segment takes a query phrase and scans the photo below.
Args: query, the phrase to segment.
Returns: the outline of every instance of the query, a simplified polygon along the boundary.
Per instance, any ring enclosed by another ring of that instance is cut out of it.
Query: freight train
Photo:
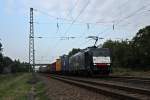
[[[105,75],[109,75],[109,74],[111,71],[111,63],[110,50],[107,48],[100,48],[94,47],[90,47],[85,49],[84,49],[70,57],[68,55],[64,55],[62,56],[53,63],[46,67],[50,67],[44,69],[49,69],[49,71],[45,71],[45,72],[61,74],[65,74],[78,75],[93,75],[98,74]],[[40,71],[42,72],[41,69]]]

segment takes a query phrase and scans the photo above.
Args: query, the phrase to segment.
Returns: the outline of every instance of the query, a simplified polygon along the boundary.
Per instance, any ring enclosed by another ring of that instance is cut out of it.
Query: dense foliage
[[[130,41],[126,40],[122,41],[114,41],[110,40],[106,41],[103,45],[103,47],[108,48],[110,48],[112,53],[112,62],[113,66],[125,67],[134,68],[146,69],[150,67],[150,26],[148,26],[144,28],[139,30],[139,32],[137,32],[136,36],[131,40]]]
[[[82,50],[78,48],[76,49],[77,48],[73,48],[72,51],[70,51],[68,55],[69,55],[69,57],[79,52],[80,51]]]
[[[2,51],[2,45],[0,42],[0,73],[8,73],[13,72],[11,73],[22,72],[27,72],[29,70],[29,66],[24,66],[28,64],[25,63],[20,63],[20,61],[18,60],[14,60],[14,62],[11,58],[3,56]]]
[[[2,44],[0,42],[0,74],[1,72],[3,68],[2,69],[3,64],[2,61],[3,61],[2,48]]]

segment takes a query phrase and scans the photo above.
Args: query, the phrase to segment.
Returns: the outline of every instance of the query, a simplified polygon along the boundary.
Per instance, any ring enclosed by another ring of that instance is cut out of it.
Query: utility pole
[[[30,8],[30,28],[29,41],[29,63],[31,68],[30,69],[30,73],[32,69],[32,72],[36,71],[35,70],[35,56],[34,43],[34,27],[33,22],[34,24],[33,19],[33,8]]]

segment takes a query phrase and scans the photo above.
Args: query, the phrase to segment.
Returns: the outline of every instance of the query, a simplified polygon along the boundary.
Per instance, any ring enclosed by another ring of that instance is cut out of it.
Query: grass
[[[35,84],[36,98],[38,100],[49,100],[47,95],[46,94],[46,88],[44,83],[40,81],[39,81]]]
[[[26,100],[28,99],[28,95],[31,90],[32,84],[29,84],[29,80],[33,79],[32,78],[31,73],[18,73],[16,74],[10,74],[4,75],[0,75],[0,100]],[[46,95],[46,89],[44,83],[42,81],[38,80],[33,86],[34,86],[36,95],[36,100],[48,100],[47,96]]]
[[[113,75],[118,75],[127,76],[131,76],[144,77],[150,77],[150,70],[135,70],[128,68],[117,67],[113,67],[112,71],[113,70],[112,76]]]
[[[31,74],[27,73],[17,73],[17,74],[1,75],[0,76],[0,100],[27,100],[27,95],[31,87],[31,85],[27,83],[27,82],[31,76]]]

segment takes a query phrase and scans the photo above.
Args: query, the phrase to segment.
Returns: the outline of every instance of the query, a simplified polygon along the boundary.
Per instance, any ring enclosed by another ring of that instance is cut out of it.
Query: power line
[[[73,23],[70,23],[71,25],[69,27],[66,31],[65,34],[67,33],[72,26],[76,21],[77,19],[87,6],[89,4],[87,4],[83,10],[80,10],[82,11],[78,14],[80,15],[76,17],[72,22]],[[113,21],[109,21],[105,22],[104,21],[100,21],[95,23],[91,23],[85,22],[86,23],[85,24],[89,23],[87,24],[93,24],[106,23],[113,23]],[[70,20],[69,20],[65,18],[60,18],[50,15],[52,17],[63,20],[72,21]],[[70,12],[70,14],[72,10],[73,12],[73,10],[76,6],[78,2],[78,0],[77,0],[74,7],[73,8]],[[125,17],[125,18],[121,20],[120,21],[124,20],[126,18],[128,17]],[[63,23],[64,24],[69,24],[69,23]],[[80,22],[80,23],[84,23],[84,22]],[[126,4],[125,2],[123,5]],[[126,1],[128,2],[130,0]],[[42,13],[43,13],[43,12],[42,11]],[[46,13],[45,12],[45,14],[46,14]],[[49,14],[48,13],[48,15],[49,15]],[[134,14],[133,13],[133,15],[134,15]],[[129,17],[130,17],[130,16],[129,15]],[[104,32],[103,31],[103,33],[104,33]],[[62,24],[62,23],[61,23],[61,24]]]
[[[41,10],[35,9],[33,10],[39,12],[40,12],[40,13],[55,19],[58,20],[56,19],[61,20],[67,21],[72,23],[73,20],[71,19],[69,19],[61,17],[55,16]],[[86,23],[95,24],[93,23],[87,22],[79,21],[77,22],[80,23]],[[89,1],[90,0],[88,0],[88,1]],[[69,13],[68,12],[68,14],[69,14]],[[37,23],[38,23],[38,22],[37,21]]]
[[[33,10],[36,11],[37,11],[45,15],[55,19],[63,20],[68,21],[72,21],[72,20],[60,17],[52,15],[41,10],[35,9]]]
[[[88,24],[86,23],[91,24],[97,24],[110,23],[117,22],[118,21],[118,23],[117,24],[121,22],[122,20],[127,19],[135,15],[134,14],[133,12],[131,15],[125,17],[119,21],[118,20],[117,18],[117,20],[107,21],[97,21],[92,23],[90,22],[76,21],[76,18],[74,22],[74,19],[72,22],[72,19],[69,19],[56,16],[52,15],[40,10],[34,9],[34,10],[39,12],[43,14],[58,20],[63,20],[71,22],[71,23],[60,23],[63,24],[72,24],[72,23],[75,24],[73,23],[78,22],[80,25],[80,23],[83,24]],[[68,16],[70,12],[71,14],[71,11],[73,11],[73,10],[77,5],[79,0],[77,0],[74,7],[73,6],[72,10],[68,13]],[[126,0],[128,1],[124,3],[120,6],[119,7],[119,8],[126,4],[129,0]],[[40,23],[43,24],[49,24],[47,23]],[[136,14],[138,11],[135,11]],[[144,7],[140,8],[143,9],[143,8]],[[37,24],[39,24],[38,21]],[[86,8],[86,7],[85,6],[85,8]],[[139,8],[139,10],[140,10],[140,9]],[[82,12],[81,11],[81,13],[82,13]],[[79,15],[80,17],[80,14]],[[117,14],[117,16],[118,16],[118,15]],[[77,16],[77,18],[78,18],[78,17]]]
[[[90,0],[88,0],[88,2],[87,3],[79,13],[78,15],[72,22],[66,31],[65,34],[67,34],[67,33],[75,22],[85,10],[89,4],[90,2]]]
[[[119,23],[123,22],[124,20],[128,19],[136,15],[138,12],[146,8],[146,7],[149,6],[150,4],[147,4],[148,5],[143,6],[138,9],[130,14],[121,19],[121,20],[118,20],[118,19],[111,22],[117,22],[115,25],[119,24]],[[108,28],[107,28],[102,32],[101,33],[105,33],[106,31],[108,31]],[[99,36],[100,33],[99,32],[97,36]],[[113,25],[114,25],[114,24]]]
[[[100,21],[95,22],[98,23],[113,23],[113,20],[108,21],[104,21],[102,20]],[[118,7],[116,8],[120,9],[126,5],[128,1],[129,3],[129,0],[128,0],[126,2],[122,4]],[[114,16],[116,17],[118,17],[118,15]],[[111,11],[112,13],[112,10]],[[117,18],[117,19],[118,19],[119,18]]]
[[[83,11],[81,10],[79,14],[73,21],[71,20],[69,20],[73,22],[68,24],[70,24],[70,25],[68,29],[66,30],[65,35],[67,33],[74,23],[75,25],[75,22],[78,22],[76,21],[81,14],[82,14],[88,5],[88,3],[83,10]],[[135,15],[136,13],[131,16],[132,15],[128,16],[127,16],[120,20],[115,20],[117,22],[118,21],[119,23],[131,17]],[[106,29],[101,33],[104,33],[109,30],[107,29]],[[64,20],[66,19],[63,18],[59,18]],[[58,17],[53,16],[53,17],[58,18]],[[141,10],[140,9],[140,11],[141,11]],[[100,33],[99,32],[99,34],[100,34]],[[118,24],[118,23],[117,23],[117,24]]]
[[[133,23],[129,22],[126,22],[128,23],[124,23],[123,25],[119,25],[119,27],[124,27]],[[147,12],[149,12],[149,10],[145,10],[147,11],[144,11],[138,14],[144,13],[143,14]]]
[[[107,24],[108,22],[108,24],[113,22],[111,21],[102,21],[92,22],[94,23],[90,22],[86,22],[80,21],[75,21],[77,22],[73,24],[79,25],[84,24],[88,25],[86,24],[97,24],[95,25],[103,24]],[[37,22],[37,21],[33,23],[38,24],[57,24],[57,21],[56,23],[48,22]],[[59,24],[71,24],[73,22],[59,22]]]
[[[140,11],[144,9],[148,6],[150,5],[150,4],[148,4],[146,5],[141,7],[127,16],[118,21],[116,24],[119,24],[121,22],[134,16]]]
[[[50,38],[54,39],[58,38],[61,39],[65,39],[69,40],[70,39],[80,38],[82,37],[72,36],[60,36],[52,37],[46,36],[48,37],[44,36],[35,36],[30,38],[40,38],[38,39],[46,38]]]
[[[112,23],[117,22],[115,25],[119,24],[119,23],[123,22],[124,20],[128,19],[134,16],[140,11],[146,8],[147,6],[149,6],[150,4],[148,4],[138,9],[132,13],[127,16],[121,19],[121,20],[118,20],[118,19],[117,20],[110,21],[110,24],[112,22]],[[103,31],[102,33],[105,33],[108,30],[108,28]],[[129,0],[126,3],[123,4],[124,6]],[[114,28],[114,24],[113,24],[113,28]],[[100,33],[98,34],[98,37]],[[120,6],[121,7],[121,6]],[[118,21],[118,22],[117,21]],[[98,22],[97,23],[98,23]]]
[[[72,12],[76,7],[79,1],[80,0],[76,0],[75,4],[72,9],[71,9],[67,15],[68,17],[71,13],[72,15]],[[72,18],[72,17],[71,16],[71,18]]]
[[[92,22],[78,21],[76,21],[78,18],[81,14],[83,12],[85,12],[83,11],[87,8],[85,7],[88,6],[89,0],[88,1],[87,5],[86,4],[85,6],[80,12],[78,16],[73,20],[74,19],[69,19],[56,16],[50,14],[40,10],[34,9],[34,11],[37,11],[43,14],[48,16],[57,20],[62,20],[70,22],[71,23],[59,23],[62,24],[75,24],[75,22],[78,22],[76,24],[88,24],[86,23],[91,24],[101,24],[108,23],[112,23],[112,21],[104,21],[100,20],[102,21]],[[35,22],[33,23],[40,24],[51,24],[53,23],[41,22]],[[68,15],[69,17],[69,12]],[[77,5],[76,3],[75,5]],[[78,1],[79,0],[77,0],[77,1]],[[74,6],[74,8],[75,8],[75,7]],[[70,11],[70,13],[71,13],[71,12]],[[55,24],[56,24],[56,23],[55,22]]]

